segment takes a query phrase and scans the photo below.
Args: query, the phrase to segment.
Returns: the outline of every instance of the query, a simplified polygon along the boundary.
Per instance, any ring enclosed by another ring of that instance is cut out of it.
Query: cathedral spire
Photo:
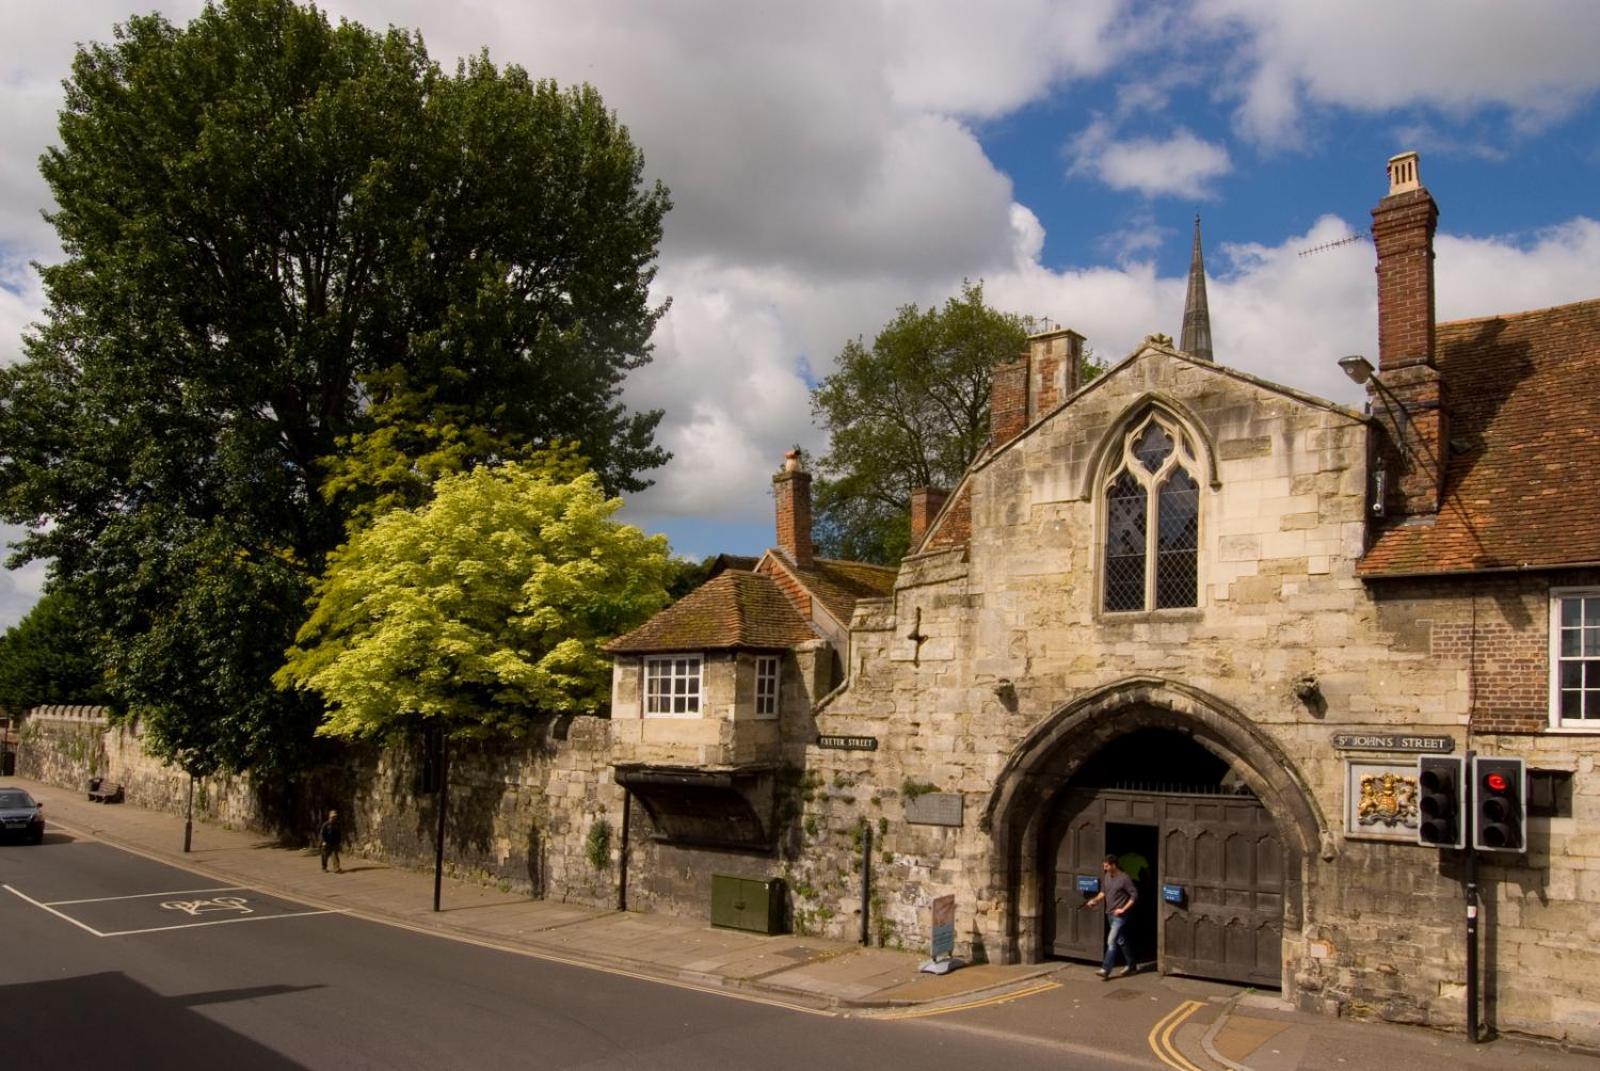
[[[1200,216],[1196,214],[1193,245],[1179,350],[1197,358],[1209,361],[1213,360],[1212,344],[1201,241]]]

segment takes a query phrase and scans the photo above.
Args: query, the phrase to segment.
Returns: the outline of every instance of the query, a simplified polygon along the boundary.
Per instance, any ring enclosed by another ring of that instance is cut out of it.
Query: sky
[[[1440,319],[1473,318],[1600,296],[1600,8],[1591,0],[1343,0],[1196,0],[1184,4],[1134,0],[675,0],[671,3],[611,0],[329,0],[324,11],[374,27],[414,27],[444,64],[482,49],[539,77],[594,84],[643,148],[648,173],[673,193],[653,293],[672,302],[655,335],[653,360],[627,383],[629,405],[666,411],[657,438],[674,456],[624,508],[624,519],[669,537],[677,554],[756,553],[773,542],[771,477],[792,445],[825,452],[826,438],[813,424],[808,395],[850,338],[870,339],[901,305],[938,303],[979,279],[992,306],[1076,328],[1101,358],[1115,363],[1152,332],[1179,336],[1194,216],[1202,217],[1215,357],[1221,363],[1349,405],[1362,399],[1334,364],[1345,353],[1377,354],[1370,210],[1386,192],[1385,161],[1402,150],[1421,152],[1421,176],[1440,206],[1436,270]],[[53,138],[62,85],[77,42],[110,40],[115,24],[137,9],[126,0],[8,0],[0,73],[0,363],[14,362],[45,301],[30,263],[62,256],[42,213],[51,203],[35,162]],[[0,572],[0,628],[14,624],[40,594],[45,567]],[[200,9],[193,0],[163,0],[152,7],[180,23]]]

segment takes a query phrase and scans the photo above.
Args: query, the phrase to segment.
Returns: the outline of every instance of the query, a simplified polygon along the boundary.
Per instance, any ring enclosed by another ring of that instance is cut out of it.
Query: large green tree
[[[834,557],[892,565],[905,553],[909,540],[909,508],[912,491],[925,486],[951,487],[988,438],[991,371],[996,363],[1016,357],[1026,345],[1027,324],[1023,317],[993,309],[985,302],[981,283],[967,283],[941,307],[903,306],[867,347],[860,339],[848,342],[837,359],[836,368],[812,393],[813,416],[830,435],[830,449],[819,461],[815,509],[820,550]]]
[[[521,731],[538,715],[595,713],[609,700],[610,660],[600,646],[666,605],[673,568],[665,540],[611,520],[621,501],[606,498],[598,478],[575,467],[569,455],[546,455],[525,462],[486,466],[440,479],[428,504],[388,512],[338,550],[316,588],[315,607],[277,680],[283,685],[317,692],[329,705],[320,733],[343,738],[381,737],[431,727],[457,738]]]
[[[91,631],[86,627],[81,609],[64,591],[45,595],[19,622],[0,637],[0,707],[19,714],[38,704],[97,704],[105,702],[107,694]]]
[[[629,413],[619,401],[623,377],[649,357],[649,337],[663,309],[647,297],[668,194],[644,181],[640,152],[591,87],[564,88],[478,57],[445,74],[412,33],[377,33],[286,0],[224,0],[180,28],[155,15],[130,18],[110,43],[81,47],[68,80],[57,145],[41,160],[66,260],[41,269],[49,305],[19,364],[0,371],[0,516],[32,528],[16,559],[53,558],[53,583],[79,596],[98,628],[116,696],[150,718],[159,746],[237,767],[288,758],[316,720],[314,704],[270,686],[278,655],[302,623],[311,582],[348,531],[392,506],[420,503],[438,475],[576,440],[609,491],[638,488],[666,456],[652,442],[659,413]]]

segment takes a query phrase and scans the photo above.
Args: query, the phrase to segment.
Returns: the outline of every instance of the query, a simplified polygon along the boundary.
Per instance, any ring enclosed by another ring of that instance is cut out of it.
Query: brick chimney
[[[776,505],[776,535],[778,548],[784,552],[796,566],[809,569],[814,560],[811,508],[811,476],[801,469],[799,451],[791,450],[786,453],[783,469],[773,476],[774,494]]]
[[[1078,388],[1084,337],[1069,329],[1057,327],[1028,337],[1027,349],[1016,359],[997,365],[992,374],[991,397],[991,443],[1002,443],[1020,433],[1040,415],[1051,410]]]
[[[917,547],[949,497],[950,492],[944,488],[924,487],[913,491],[911,499],[910,526],[910,543],[913,550]]]
[[[1436,203],[1420,181],[1418,153],[1408,152],[1393,157],[1388,163],[1389,193],[1372,212],[1372,232],[1377,254],[1379,337],[1378,375],[1383,385],[1368,384],[1373,413],[1383,422],[1390,440],[1381,454],[1384,467],[1390,474],[1384,506],[1390,513],[1413,515],[1437,512],[1441,500],[1443,468],[1447,435],[1444,385],[1435,360],[1435,308],[1433,239],[1438,215]]]

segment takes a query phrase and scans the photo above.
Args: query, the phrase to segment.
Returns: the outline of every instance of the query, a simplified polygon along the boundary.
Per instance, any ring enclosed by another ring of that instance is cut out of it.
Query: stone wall
[[[544,897],[608,907],[616,903],[622,794],[609,775],[609,722],[598,718],[577,718],[544,726],[523,745],[497,748],[456,744],[450,773],[451,789],[447,814],[446,867],[452,875]],[[400,866],[432,869],[437,812],[433,795],[419,795],[421,752],[413,742],[387,747],[351,747],[340,764],[308,772],[291,788],[275,784],[265,794],[252,777],[220,775],[195,781],[195,816],[233,828],[254,829],[295,844],[311,845],[321,814],[336,807],[345,819],[348,850]],[[18,774],[68,789],[84,789],[89,777],[99,775],[124,784],[128,804],[180,815],[186,812],[188,775],[145,753],[138,725],[107,725],[104,716],[56,715],[33,713],[23,725]]]

